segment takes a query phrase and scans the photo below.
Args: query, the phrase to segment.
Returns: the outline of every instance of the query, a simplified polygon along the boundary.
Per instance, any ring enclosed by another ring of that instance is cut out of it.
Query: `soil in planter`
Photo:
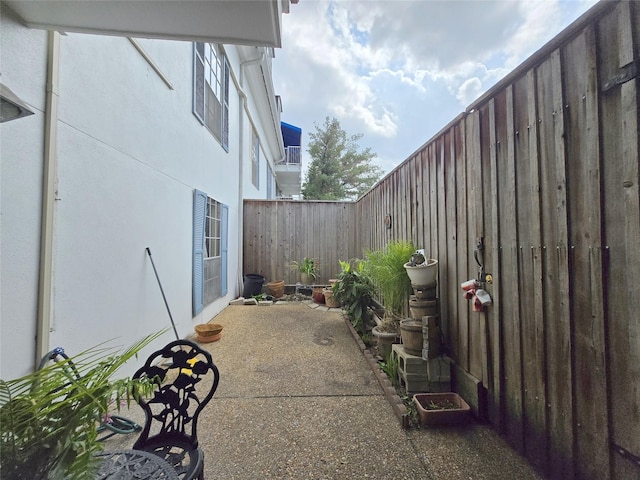
[[[423,407],[427,410],[445,410],[460,409],[459,405],[449,400],[445,399],[444,400],[432,401],[424,402]]]

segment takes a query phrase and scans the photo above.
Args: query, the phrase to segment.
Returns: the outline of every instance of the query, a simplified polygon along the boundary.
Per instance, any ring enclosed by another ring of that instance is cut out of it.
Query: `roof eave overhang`
[[[289,0],[131,0],[124,1],[112,0],[57,0],[53,1],[39,0],[28,1],[16,0],[5,0],[5,4],[30,28],[60,31],[143,38],[156,38],[187,41],[204,41],[215,43],[281,47],[281,31],[282,13],[288,11]]]

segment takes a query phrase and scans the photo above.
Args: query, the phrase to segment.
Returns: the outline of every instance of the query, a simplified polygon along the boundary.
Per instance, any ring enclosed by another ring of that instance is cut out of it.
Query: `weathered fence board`
[[[609,478],[609,456],[593,458],[593,452],[608,448],[606,437],[601,434],[608,429],[607,414],[600,406],[606,404],[604,342],[602,275],[601,253],[600,172],[595,37],[595,26],[592,25],[566,46],[564,54],[566,91],[565,96],[566,119],[568,123],[567,138],[569,217],[581,221],[570,223],[571,267],[571,300],[572,320],[574,328],[573,341],[575,363],[574,378],[575,391],[574,404],[576,423],[580,425],[581,434],[576,438],[576,474],[582,478]]]
[[[323,281],[337,272],[337,260],[362,256],[367,249],[381,249],[391,240],[410,240],[438,262],[442,324],[452,360],[486,390],[486,413],[495,428],[541,472],[553,479],[573,478],[630,480],[640,478],[640,318],[635,302],[640,296],[640,140],[638,135],[640,3],[603,1],[500,82],[356,202],[246,201],[244,216],[244,269],[295,282],[295,275],[285,265],[306,255],[317,257],[328,270],[322,272]],[[481,240],[483,249],[478,256],[495,281],[485,285],[494,302],[485,312],[474,312],[461,294],[460,283],[480,273],[473,253]]]
[[[548,414],[547,421],[549,460],[547,470],[556,479],[574,478],[571,450],[573,445],[573,418],[571,404],[567,399],[572,399],[571,368],[554,368],[555,365],[571,366],[570,316],[568,299],[569,287],[569,274],[567,246],[567,231],[566,190],[563,106],[560,51],[556,49],[549,59],[541,64],[537,71],[538,106],[540,183],[541,187],[541,216],[543,285],[542,289],[543,305],[546,333],[546,378]]]
[[[619,451],[640,453],[640,436],[634,426],[640,424],[640,387],[635,379],[640,378],[640,324],[632,320],[639,315],[634,300],[638,298],[639,289],[637,280],[640,276],[640,252],[637,247],[640,237],[639,189],[637,91],[637,81],[631,80],[609,89],[601,95],[602,154],[603,160],[602,171],[605,198],[604,221],[605,240],[606,322],[609,344],[608,371],[611,405],[611,443],[615,453],[612,458],[612,478],[630,478],[639,471]],[[598,66],[601,85],[618,75],[620,70],[633,61],[640,35],[640,9],[635,6],[635,19],[630,4],[622,3],[614,14],[602,20],[598,33],[602,60]]]

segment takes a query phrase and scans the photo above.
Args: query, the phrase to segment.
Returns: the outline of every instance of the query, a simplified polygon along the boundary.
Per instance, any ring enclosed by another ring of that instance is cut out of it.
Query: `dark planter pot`
[[[262,275],[254,274],[248,274],[244,276],[243,293],[243,298],[249,298],[255,295],[259,295],[262,291],[263,284],[265,279]]]

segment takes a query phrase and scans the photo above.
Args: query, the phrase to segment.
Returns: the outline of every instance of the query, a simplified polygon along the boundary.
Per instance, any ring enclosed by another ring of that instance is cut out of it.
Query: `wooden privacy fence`
[[[329,279],[335,277],[340,270],[338,261],[354,257],[359,251],[355,202],[326,202],[322,201],[304,202],[289,200],[244,200],[244,223],[243,272],[263,275],[267,281],[283,280],[288,284],[294,284],[300,280],[299,273],[291,269],[292,261],[300,262],[305,257],[313,258],[320,263],[320,273],[315,283],[327,284]]]
[[[366,248],[383,248],[390,240],[403,239],[425,248],[429,257],[439,259],[439,295],[445,336],[456,367],[456,383],[471,398],[478,413],[485,416],[541,472],[552,478],[613,479],[640,479],[640,305],[640,227],[638,75],[640,68],[640,3],[623,1],[600,3],[503,80],[354,204],[314,202],[246,202],[245,207],[245,271],[259,269],[270,275],[287,277],[282,264],[307,252],[332,264],[335,260],[361,256]],[[474,251],[480,242],[483,247],[478,258],[495,281],[485,286],[494,302],[484,313],[473,312],[460,287],[461,282],[479,276]],[[264,246],[257,256],[252,250],[257,242]]]

